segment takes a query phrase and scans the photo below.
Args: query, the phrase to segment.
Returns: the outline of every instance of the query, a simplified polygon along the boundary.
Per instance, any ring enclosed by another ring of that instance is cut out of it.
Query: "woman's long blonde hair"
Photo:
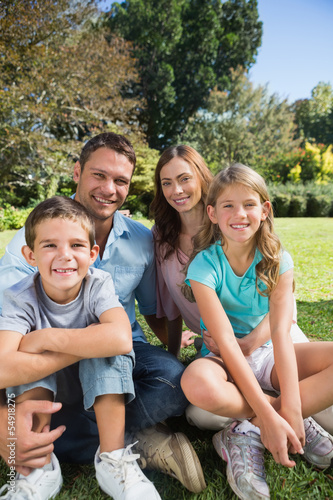
[[[264,180],[259,174],[249,167],[239,163],[235,163],[218,173],[214,178],[209,189],[206,200],[206,207],[203,224],[193,240],[194,250],[184,270],[186,276],[188,267],[196,255],[217,241],[221,240],[222,247],[225,243],[224,239],[218,224],[212,223],[208,216],[207,211],[208,204],[215,207],[218,198],[225,189],[230,186],[236,184],[240,184],[247,188],[252,190],[259,195],[261,203],[269,200],[269,196],[266,184]],[[281,243],[274,231],[274,219],[272,207],[270,207],[268,215],[265,220],[261,222],[260,226],[255,236],[255,245],[261,253],[263,257],[261,261],[256,265],[256,286],[259,293],[264,296],[269,296],[277,285],[279,277],[281,250]],[[190,287],[184,283],[182,286],[182,292],[188,300],[193,301],[194,299],[192,291]],[[266,285],[267,288],[263,293],[258,286],[258,279]]]

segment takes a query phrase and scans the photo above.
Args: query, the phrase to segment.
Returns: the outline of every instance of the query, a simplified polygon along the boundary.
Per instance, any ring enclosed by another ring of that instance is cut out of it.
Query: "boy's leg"
[[[19,404],[27,400],[42,400],[53,401],[54,397],[53,393],[49,390],[43,387],[37,387],[32,389],[31,389],[16,397],[15,400],[16,404]],[[39,433],[41,432],[45,426],[50,424],[51,419],[51,415],[43,413],[39,414],[38,413],[33,415],[33,422],[32,431]],[[48,458],[48,463],[50,460],[50,455]]]
[[[125,398],[123,394],[106,394],[95,398],[94,408],[100,441],[100,453],[113,451],[124,448],[125,442]]]
[[[41,468],[32,469],[27,476],[17,473],[15,477],[15,486],[12,481],[1,488],[0,493],[8,490],[8,498],[15,498],[38,498],[41,500],[47,500],[54,497],[60,490],[62,486],[62,477],[59,463],[53,452],[47,456],[46,464]],[[45,387],[38,387],[39,382],[35,382],[36,387],[24,391],[24,386],[14,388],[10,388],[10,393],[18,394],[15,399],[15,403],[18,405],[28,400],[46,400],[53,401],[54,397],[54,391]],[[41,433],[45,426],[50,424],[51,414],[39,413],[33,414],[32,432]],[[51,386],[55,385],[52,375],[49,379],[49,384],[44,380],[39,383]]]
[[[125,498],[129,500],[144,500],[148,498],[154,500],[161,500],[159,495],[153,484],[148,480],[139,467],[137,461],[138,456],[131,452],[132,445],[125,447],[124,441],[125,437],[125,404],[134,398],[134,388],[132,378],[133,361],[131,356],[117,356],[112,358],[102,359],[83,360],[79,367],[86,409],[90,409],[91,402],[93,403],[100,440],[100,444],[95,456],[95,463],[96,477],[102,490],[116,500]]]

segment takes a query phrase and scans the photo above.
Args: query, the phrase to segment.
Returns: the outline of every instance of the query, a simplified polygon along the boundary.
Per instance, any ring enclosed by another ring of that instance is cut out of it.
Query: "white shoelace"
[[[124,451],[123,455],[118,459],[111,457],[110,454],[105,452],[100,454],[100,459],[105,462],[111,464],[115,471],[115,477],[120,478],[120,483],[122,483],[124,487],[124,490],[143,480],[143,475],[137,463],[136,463],[134,467],[129,467],[129,465],[136,461],[140,458],[140,454],[134,454],[129,450],[137,443],[134,443],[127,446]]]

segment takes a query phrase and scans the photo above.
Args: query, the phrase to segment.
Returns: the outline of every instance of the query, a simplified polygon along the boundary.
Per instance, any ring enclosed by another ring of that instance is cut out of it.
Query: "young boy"
[[[111,275],[103,271],[88,267],[98,258],[99,248],[94,242],[94,221],[84,207],[70,198],[56,196],[39,204],[28,217],[25,227],[27,245],[21,249],[28,264],[38,267],[38,272],[22,280],[5,292],[2,315],[0,319],[0,364],[5,357],[9,368],[0,383],[0,387],[7,387],[7,397],[17,405],[28,399],[41,400],[56,398],[62,402],[73,401],[79,391],[72,391],[74,380],[80,381],[81,389],[78,397],[83,398],[85,410],[94,410],[101,442],[95,457],[96,476],[101,489],[116,500],[161,499],[154,486],[141,471],[136,461],[139,456],[131,453],[132,444],[124,448],[125,404],[135,398],[132,377],[134,358],[132,347],[132,335],[130,322],[115,293]],[[8,490],[4,498],[39,498],[45,500],[53,497],[61,490],[62,478],[59,463],[55,455],[51,452],[48,463],[42,469],[35,469],[28,475],[16,474],[15,485],[6,484],[0,491]],[[36,381],[17,371],[21,361],[29,355],[32,363],[47,363],[46,378]],[[37,414],[34,421],[34,431],[41,432],[50,422],[50,415]],[[52,355],[62,358],[64,369],[54,374],[52,370]]]

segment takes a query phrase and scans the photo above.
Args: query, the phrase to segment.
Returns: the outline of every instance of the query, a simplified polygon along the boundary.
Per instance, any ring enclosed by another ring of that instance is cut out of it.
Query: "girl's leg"
[[[294,344],[298,368],[303,417],[306,418],[314,414],[327,408],[333,404],[333,342],[310,342],[306,343]],[[271,376],[272,383],[275,388],[279,390],[279,385],[275,367],[274,365]]]
[[[225,367],[221,359],[217,357],[205,357],[193,361],[186,369],[181,380],[181,385],[186,397],[193,405],[220,416],[233,418],[235,419],[250,418],[254,416],[253,411],[235,384],[229,380]]]

